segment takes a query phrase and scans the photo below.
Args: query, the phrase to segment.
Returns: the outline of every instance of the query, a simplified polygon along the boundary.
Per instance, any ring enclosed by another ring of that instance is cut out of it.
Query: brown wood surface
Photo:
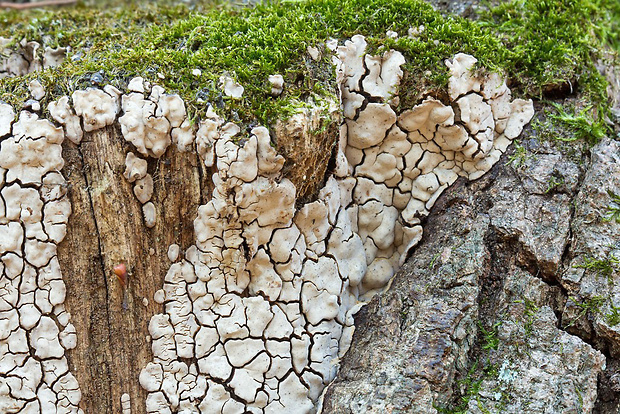
[[[86,414],[121,413],[120,398],[124,392],[130,395],[133,414],[145,413],[144,402],[146,395],[138,383],[139,372],[152,358],[150,344],[147,340],[149,322],[152,315],[163,311],[163,306],[153,302],[153,293],[163,287],[163,279],[170,265],[167,255],[168,246],[173,243],[180,245],[182,252],[194,243],[193,223],[197,209],[211,191],[207,172],[199,170],[200,163],[195,152],[180,153],[172,145],[160,160],[149,159],[149,172],[154,178],[154,192],[152,200],[158,212],[156,226],[149,230],[144,224],[141,205],[132,192],[132,186],[123,176],[125,155],[129,151],[135,151],[122,137],[116,126],[85,134],[79,148],[66,141],[63,151],[65,166],[62,172],[69,184],[69,195],[73,211],[69,221],[67,237],[59,246],[58,254],[67,288],[66,306],[78,333],[77,347],[68,353],[71,369],[80,384],[82,395],[80,406]],[[123,289],[111,268],[120,262],[126,263],[129,275],[127,294],[127,310],[122,309]],[[148,305],[144,307],[143,298],[148,298]]]

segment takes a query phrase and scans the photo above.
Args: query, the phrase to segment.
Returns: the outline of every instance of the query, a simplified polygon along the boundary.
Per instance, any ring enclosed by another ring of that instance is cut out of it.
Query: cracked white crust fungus
[[[319,60],[321,56],[320,51],[319,49],[313,46],[308,46],[307,49],[307,51],[312,60],[317,61]]]
[[[134,92],[128,95],[123,95],[122,100],[122,108],[125,114],[119,118],[122,134],[127,141],[132,143],[143,156],[151,156],[156,158],[160,157],[164,153],[171,142],[170,132],[171,128],[170,122],[163,116],[155,116],[155,112],[157,108],[156,103],[149,99],[144,99],[144,94]]]
[[[271,95],[275,97],[281,95],[283,91],[284,85],[284,81],[283,76],[279,74],[274,74],[276,75],[270,75],[268,78],[272,88],[271,91]]]
[[[11,182],[18,179],[22,184],[40,184],[43,176],[49,172],[61,170],[65,162],[62,158],[62,151],[61,144],[64,139],[62,128],[57,128],[47,120],[40,120],[37,115],[26,111],[22,111],[17,122],[12,125],[12,136],[0,142],[0,168],[7,169],[6,181]]]
[[[35,100],[39,101],[45,97],[46,91],[38,80],[34,79],[29,83],[28,88],[32,96]]]
[[[129,394],[125,393],[123,394],[122,394],[120,398],[121,406],[121,414],[131,414],[131,400]]]
[[[145,91],[144,83],[144,79],[141,77],[136,77],[132,79],[131,79],[127,85],[127,90],[131,92],[144,93]]]
[[[65,60],[68,49],[62,47],[54,48],[46,47],[43,54],[43,68],[48,69],[46,68],[51,68],[59,66]]]
[[[31,112],[36,112],[36,113],[40,112],[41,108],[39,101],[32,99],[28,99],[24,104],[22,109],[27,110]]]
[[[180,250],[180,246],[176,244],[171,244],[168,249],[167,254],[168,257],[171,262],[176,262],[179,256]]]
[[[0,137],[6,136],[6,135],[10,134],[11,130],[11,125],[15,118],[15,113],[11,105],[0,102]]]
[[[238,83],[232,78],[228,76],[220,76],[220,86],[223,90],[225,95],[231,97],[235,99],[240,99],[244,92],[244,87]]]
[[[61,144],[64,139],[63,130],[27,111],[21,111],[18,121],[14,122],[14,111],[4,103],[0,107],[1,129],[5,137],[0,143],[0,297],[0,412],[49,413],[83,413],[78,407],[81,395],[77,381],[69,371],[65,351],[77,345],[76,330],[63,306],[66,290],[56,255],[57,245],[64,239],[71,206],[66,195],[67,184],[59,172],[63,165]],[[31,85],[35,94],[37,86]]]
[[[159,304],[163,304],[165,300],[165,293],[163,289],[160,289],[154,293],[154,301]]]
[[[122,96],[122,109],[124,113],[118,120],[121,126],[121,131],[125,139],[133,144],[142,155],[158,158],[164,154],[173,140],[179,150],[187,150],[192,144],[194,139],[193,130],[186,116],[185,104],[178,95],[166,95],[161,87],[153,86],[147,98],[145,94],[146,89],[142,78],[134,78],[129,83],[128,87],[131,93]]]
[[[146,228],[152,228],[155,226],[157,217],[156,214],[156,209],[153,203],[151,202],[147,202],[142,207],[145,224]]]
[[[64,127],[66,137],[72,142],[77,145],[79,145],[82,139],[83,135],[79,117],[73,111],[69,104],[69,98],[65,96],[56,101],[52,102],[48,105],[48,109],[53,119]]]
[[[47,46],[44,50],[42,60],[37,52],[40,47],[39,43],[32,41],[28,42],[24,38],[14,49],[7,46],[12,43],[11,39],[0,37],[0,78],[22,76],[39,70],[57,66],[65,60],[67,48],[60,48],[52,49]]]
[[[88,132],[100,129],[110,125],[114,122],[119,109],[118,100],[118,95],[112,89],[104,90],[94,88],[90,88],[86,90],[80,90],[73,92],[72,96],[73,106],[76,114],[82,118],[84,131]]]
[[[196,134],[194,125],[190,121],[189,119],[185,119],[178,127],[173,127],[171,133],[172,141],[175,145],[178,151],[183,152],[187,152],[191,150],[195,139],[195,134]]]
[[[200,207],[194,224],[196,241],[182,256],[172,245],[168,252],[171,264],[162,289],[154,293],[155,302],[164,306],[164,313],[153,316],[149,325],[153,359],[140,374],[140,384],[149,394],[146,402],[147,412],[258,413],[312,413],[325,386],[335,377],[338,360],[346,351],[353,335],[353,316],[363,301],[385,288],[414,245],[422,238],[422,222],[442,192],[460,176],[474,180],[489,170],[534,114],[531,101],[511,100],[509,88],[496,74],[483,79],[474,73],[475,58],[460,53],[447,63],[450,73],[448,103],[430,98],[398,114],[396,109],[404,56],[391,50],[380,56],[366,55],[366,39],[358,35],[336,48],[344,118],[334,176],[328,177],[316,200],[296,209],[296,187],[282,175],[284,160],[271,146],[268,129],[256,126],[248,137],[238,140],[239,126],[225,122],[210,109],[195,134],[181,99],[136,77],[128,85],[129,93],[122,96],[114,87],[73,92],[74,115],[66,97],[50,105],[50,113],[65,131],[25,110],[16,122],[13,109],[0,103],[0,132],[4,138],[0,143],[1,198],[0,209],[0,255],[2,259],[0,286],[0,349],[5,374],[0,374],[0,403],[12,410],[21,410],[36,402],[50,412],[76,412],[81,395],[76,379],[70,374],[64,352],[76,346],[78,338],[63,305],[66,291],[56,256],[56,245],[64,238],[70,207],[65,196],[65,183],[58,171],[62,168],[61,144],[65,136],[79,144],[81,137],[80,117],[87,133],[113,124],[121,106],[123,112],[118,121],[124,138],[133,144],[142,156],[161,157],[173,141],[180,151],[195,147],[205,166],[217,168],[213,177],[214,189],[211,201]],[[156,207],[152,201],[152,177],[147,174],[147,161],[128,153],[124,174],[142,205],[146,227],[156,225]],[[244,88],[229,77],[221,77],[225,95],[240,99]],[[13,393],[11,383],[30,384]],[[124,411],[130,401],[123,397]]]
[[[148,165],[147,161],[138,157],[132,152],[128,152],[126,156],[124,176],[128,182],[132,183],[138,180],[145,178],[147,174],[147,169]]]
[[[148,174],[143,178],[136,180],[135,184],[133,188],[133,191],[136,197],[141,204],[144,204],[150,201],[153,193],[153,187],[154,185],[152,175]]]
[[[399,114],[395,110],[404,59],[400,53],[388,51],[381,56],[365,55],[366,39],[358,35],[336,48],[345,120],[341,132],[335,176],[330,176],[314,201],[295,209],[296,188],[282,174],[284,159],[271,147],[268,129],[255,127],[248,138],[235,142],[240,127],[212,116],[202,122],[196,136],[196,149],[205,165],[217,167],[211,201],[200,207],[194,224],[196,241],[179,260],[176,248],[167,252],[172,263],[162,289],[156,292],[153,300],[164,305],[164,313],[153,316],[149,325],[154,360],[141,371],[140,384],[149,394],[146,402],[147,412],[256,413],[313,413],[323,388],[336,376],[338,359],[346,352],[354,332],[353,317],[363,301],[385,288],[410,251],[422,238],[422,222],[441,193],[460,176],[473,180],[488,171],[534,113],[531,101],[510,101],[510,91],[496,74],[482,80],[473,75],[474,58],[460,53],[450,63],[450,103],[430,98]]]

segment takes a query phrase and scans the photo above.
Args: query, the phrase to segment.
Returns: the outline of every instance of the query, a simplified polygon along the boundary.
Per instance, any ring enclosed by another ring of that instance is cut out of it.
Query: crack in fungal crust
[[[71,206],[66,194],[67,184],[60,171],[64,164],[61,146],[65,136],[62,129],[28,111],[22,111],[16,121],[12,106],[0,103],[0,118],[2,122],[0,141],[0,413],[82,413],[78,406],[82,395],[78,383],[69,369],[65,351],[76,347],[76,331],[64,306],[66,291],[57,256],[57,245],[64,239]],[[36,83],[30,85],[34,98],[41,99],[46,93]]]
[[[43,413],[51,403],[58,412],[79,412],[80,391],[74,377],[68,372],[64,350],[75,346],[75,331],[63,306],[65,291],[56,257],[56,245],[64,238],[70,206],[65,196],[60,145],[65,136],[78,145],[85,132],[118,124],[124,137],[142,157],[160,158],[173,142],[178,150],[187,151],[194,147],[206,167],[215,167],[213,198],[199,208],[194,224],[196,243],[184,252],[173,244],[167,252],[172,264],[154,301],[163,304],[166,312],[152,316],[149,327],[154,359],[141,372],[139,382],[148,393],[145,406],[150,413],[182,412],[225,413],[311,413],[320,410],[321,393],[337,374],[338,362],[350,346],[354,329],[354,315],[364,302],[386,287],[409,252],[421,239],[423,220],[441,193],[460,176],[475,180],[489,170],[533,115],[532,101],[513,100],[503,79],[494,74],[482,79],[472,73],[477,59],[460,53],[446,63],[450,71],[448,104],[429,97],[416,107],[397,113],[398,89],[405,60],[400,52],[390,50],[379,56],[367,55],[365,37],[358,35],[340,46],[330,41],[327,49],[334,50],[344,118],[336,144],[333,167],[314,201],[298,206],[298,189],[284,174],[285,159],[273,149],[268,128],[256,126],[242,139],[240,127],[221,118],[210,108],[196,127],[187,117],[184,101],[137,77],[130,82],[126,94],[111,86],[74,91],[71,98],[63,97],[47,106],[52,117],[62,128],[25,110],[17,121],[10,105],[0,105],[1,135],[0,159],[1,189],[0,242],[1,267],[0,320],[9,334],[0,340],[0,351],[5,354],[0,365],[0,401],[9,413],[25,409]],[[146,172],[147,161],[129,151],[123,176],[134,185],[134,194],[143,206],[145,226],[155,226],[158,209],[151,200],[154,179]],[[321,112],[308,110],[294,121],[316,125]],[[223,83],[233,97],[241,94],[242,85]],[[131,411],[129,397],[122,395],[122,412]],[[275,94],[284,86],[274,77]],[[35,83],[33,93],[41,92]]]

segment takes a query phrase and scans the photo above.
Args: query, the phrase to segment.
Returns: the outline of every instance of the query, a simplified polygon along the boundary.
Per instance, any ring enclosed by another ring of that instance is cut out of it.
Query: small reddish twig
[[[0,8],[10,8],[19,10],[33,8],[50,6],[65,5],[73,4],[77,2],[77,0],[48,0],[44,1],[27,3],[20,3],[0,2]]]

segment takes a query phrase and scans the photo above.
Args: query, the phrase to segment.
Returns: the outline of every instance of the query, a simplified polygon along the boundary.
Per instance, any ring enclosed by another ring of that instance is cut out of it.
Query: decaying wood
[[[49,0],[45,1],[26,3],[20,3],[0,2],[0,8],[8,8],[20,10],[26,9],[43,7],[52,6],[56,6],[69,5],[77,3],[77,0]]]
[[[123,393],[129,393],[132,403],[132,414],[145,413],[144,401],[146,396],[138,381],[140,371],[152,358],[150,344],[147,339],[149,322],[152,315],[163,311],[163,306],[153,302],[153,293],[163,286],[163,279],[170,265],[166,252],[170,244],[175,243],[185,249],[194,243],[193,223],[198,206],[204,202],[203,195],[212,191],[208,188],[195,153],[180,153],[172,148],[159,160],[150,160],[149,171],[154,177],[155,186],[153,200],[158,210],[157,225],[152,229],[145,228],[141,207],[132,190],[132,186],[123,177],[125,155],[130,149],[118,130],[109,127],[86,135],[79,148],[69,143],[64,146],[65,167],[62,173],[70,184],[69,195],[73,211],[69,221],[67,237],[59,246],[59,259],[68,293],[65,304],[79,333],[77,348],[68,352],[72,370],[79,382],[83,396],[80,405],[85,413],[121,413],[120,398]],[[126,264],[128,271],[127,310],[122,309],[123,289],[113,271],[113,266],[122,262]],[[149,301],[146,307],[143,302],[144,297]]]

